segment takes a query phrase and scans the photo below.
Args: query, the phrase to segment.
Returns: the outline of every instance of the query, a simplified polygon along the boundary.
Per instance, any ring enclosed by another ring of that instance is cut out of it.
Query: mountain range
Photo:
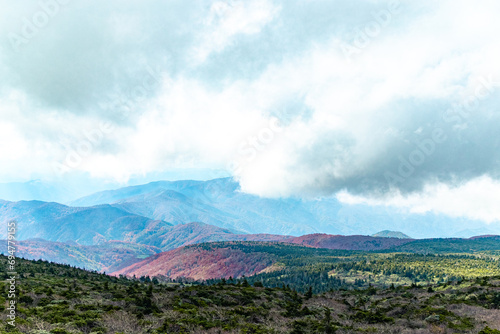
[[[322,233],[346,235],[358,234],[369,235],[388,229],[400,231],[415,238],[446,237],[469,237],[481,234],[500,234],[500,226],[492,224],[488,225],[482,222],[456,218],[431,213],[417,214],[390,207],[375,207],[361,204],[353,205],[341,203],[334,197],[327,197],[311,199],[285,198],[263,198],[240,191],[239,184],[230,178],[223,178],[206,181],[161,181],[135,186],[100,192],[79,199],[68,204],[74,206],[92,206],[108,204],[128,212],[155,220],[160,220],[175,224],[191,222],[200,222],[245,233],[264,233],[288,235],[300,235],[316,233]]]
[[[286,198],[263,198],[241,192],[238,183],[229,178],[206,181],[161,181],[95,193],[63,205],[55,202],[23,201],[16,202],[0,201],[0,222],[16,219],[19,223],[19,239],[38,238],[62,242],[70,240],[87,245],[109,240],[120,240],[144,243],[148,238],[155,239],[171,226],[193,222],[198,222],[215,226],[240,234],[252,234],[261,233],[299,236],[304,234],[323,233],[343,235],[370,235],[382,230],[393,229],[416,238],[443,237],[469,237],[482,234],[500,234],[500,226],[433,214],[416,214],[393,208],[343,204],[334,197],[310,199]],[[164,248],[161,243],[155,242],[155,246]],[[0,231],[1,238],[5,231]]]

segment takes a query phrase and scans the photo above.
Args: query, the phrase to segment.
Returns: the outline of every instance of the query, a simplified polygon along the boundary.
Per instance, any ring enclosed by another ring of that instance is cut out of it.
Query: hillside
[[[263,272],[273,271],[280,268],[272,264],[301,260],[316,262],[326,256],[332,257],[347,256],[358,253],[355,252],[313,248],[286,243],[250,241],[232,241],[230,242],[213,242],[187,246],[170,251],[154,255],[140,262],[113,273],[111,275],[144,276],[165,276],[170,278],[185,277],[200,280],[225,277],[225,278],[234,277],[248,276]]]
[[[152,256],[138,263],[132,265],[123,269],[112,273],[112,275],[143,276],[165,276],[171,278],[185,277],[200,280],[225,277],[226,278],[233,277],[250,276],[260,272],[272,265],[276,261],[277,257],[271,250],[278,247],[288,247],[277,244],[263,243],[211,243],[184,247]],[[258,246],[263,245],[269,248],[264,251],[259,251]],[[234,246],[240,246],[253,248],[251,251]]]
[[[351,205],[339,202],[334,196],[307,200],[292,198],[262,198],[241,192],[238,183],[229,178],[204,181],[160,181],[142,185],[101,192],[70,202],[76,206],[92,206],[102,204],[110,204],[119,208],[151,219],[168,221],[175,224],[195,221],[252,234],[257,233],[264,233],[290,235],[299,235],[321,233],[348,235],[358,234],[369,235],[386,229],[403,230],[414,238],[439,237],[468,237],[479,234],[473,231],[486,230],[488,234],[500,233],[500,228],[480,222],[431,214],[416,214],[389,207],[372,207],[364,205]]]
[[[239,185],[230,179],[217,179],[209,181],[177,181],[173,182],[163,181],[155,182],[145,185],[131,187],[110,191],[101,192],[73,202],[72,205],[93,205],[107,203],[127,211],[155,219],[165,220],[175,224],[196,221],[229,229],[241,231],[251,234],[260,233],[294,235],[319,231],[319,227],[314,224],[317,219],[300,200],[286,199],[267,199],[239,192]],[[326,206],[325,214],[334,215],[339,205],[333,202]]]
[[[442,284],[388,288],[375,288],[335,291],[315,295],[298,293],[288,287],[268,288],[256,283],[253,287],[246,280],[220,282],[210,285],[174,283],[162,284],[154,280],[127,280],[45,262],[18,259],[16,265],[20,276],[17,287],[19,292],[17,321],[15,333],[131,333],[135,334],[156,333],[216,333],[220,332],[237,333],[364,333],[368,332],[391,333],[441,333],[446,334],[465,333],[498,334],[500,329],[500,276],[493,276]],[[0,326],[1,333],[13,332],[3,320]],[[0,297],[0,311],[5,312],[5,295]],[[7,258],[0,255],[0,267],[6,267]],[[6,283],[1,281],[0,289],[6,289]]]
[[[482,251],[494,251],[500,249],[498,236],[482,236],[470,239],[424,239],[418,240],[363,236],[347,236],[320,234],[314,234],[297,237],[267,234],[238,234],[231,230],[196,222],[174,226],[162,221],[155,221],[128,213],[115,207],[107,205],[85,208],[69,207],[55,203],[48,203],[36,202],[4,202],[4,212],[11,213],[17,210],[26,210],[25,214],[20,216],[18,238],[21,242],[21,256],[31,259],[42,259],[100,271],[117,271],[162,251],[167,251],[193,244],[230,241],[241,242],[247,241],[282,242],[303,246],[335,250],[385,252],[437,253],[470,253]],[[190,267],[189,256],[175,261],[180,249],[172,259],[176,264],[176,276],[193,275],[197,278],[214,278],[216,273],[226,273],[225,269],[220,269],[218,261],[210,270],[199,266],[195,268]],[[242,270],[246,276],[257,272],[257,266]],[[218,258],[223,258],[223,254],[217,254],[213,259],[200,261],[204,264]],[[25,235],[41,240],[21,241]],[[235,254],[230,255],[235,257],[228,262],[245,259]],[[240,271],[233,272],[229,269],[228,276],[241,275]],[[31,234],[24,230],[26,225],[34,227],[28,229]],[[81,232],[83,237],[76,237]],[[201,259],[208,254],[201,254]],[[69,240],[64,243],[59,240]],[[45,237],[50,240],[41,239]]]
[[[393,248],[400,245],[412,242],[412,239],[402,239],[379,237],[355,235],[355,236],[327,235],[329,234],[312,234],[289,239],[285,241],[287,242],[307,246],[322,248],[333,249],[356,250],[372,251]]]
[[[43,259],[94,270],[110,272],[119,270],[135,264],[147,267],[152,255],[177,248],[171,252],[165,253],[164,258],[168,258],[168,265],[157,267],[155,272],[134,272],[136,267],[129,272],[138,275],[174,275],[173,277],[194,275],[197,279],[216,278],[216,274],[227,276],[250,275],[256,272],[257,264],[253,267],[244,269],[244,273],[232,269],[241,267],[237,261],[247,261],[242,254],[224,251],[214,255],[204,249],[200,254],[192,255],[195,248],[183,247],[202,243],[214,247],[228,241],[232,248],[252,241],[267,242],[266,252],[274,253],[279,242],[279,250],[286,245],[293,247],[288,249],[290,253],[285,257],[295,259],[303,257],[306,252],[316,252],[317,256],[339,256],[333,250],[344,250],[344,254],[355,254],[355,251],[363,251],[387,253],[401,252],[435,254],[461,253],[466,254],[496,252],[500,250],[499,236],[465,239],[427,239],[421,240],[386,238],[362,236],[340,236],[317,234],[295,237],[261,234],[234,234],[227,230],[199,223],[171,226],[163,234],[150,236],[144,239],[138,238],[142,242],[150,242],[154,245],[140,244],[128,241],[111,241],[89,246],[72,243],[63,243],[40,240],[20,241],[20,256],[30,259]],[[276,255],[262,257],[265,265],[268,259],[276,260]],[[220,260],[226,256],[230,259],[226,262]],[[196,260],[196,265],[192,266],[193,256]],[[256,261],[261,254],[251,259]],[[306,261],[317,262],[315,258]],[[275,266],[265,270],[275,270]],[[333,257],[326,262],[332,262]],[[300,248],[302,253],[296,252]],[[174,272],[169,269],[175,267]],[[285,255],[281,252],[281,258]]]
[[[88,207],[72,207],[56,203],[51,203],[36,201],[26,201],[14,202],[0,201],[0,221],[6,223],[12,220],[17,220],[18,232],[16,236],[18,240],[39,239],[56,242],[73,242],[82,245],[95,245],[109,241],[124,241],[158,247],[165,251],[189,244],[214,241],[247,240],[276,241],[290,238],[281,235],[261,234],[247,235],[233,229],[228,229],[197,222],[190,222],[179,224],[174,226],[170,223],[162,220],[154,220],[130,212],[115,206],[104,204]],[[0,233],[0,238],[5,238],[7,232],[5,228]]]
[[[79,245],[75,243],[68,243],[52,242],[40,239],[20,241],[17,242],[17,256],[27,259],[36,260],[40,259],[57,263],[70,265],[89,270],[94,270],[104,272],[112,272],[138,262],[150,256],[161,252],[160,248],[127,242],[115,241],[105,242],[98,245],[89,246]],[[6,240],[0,240],[0,244],[3,246],[1,252],[6,256]]]

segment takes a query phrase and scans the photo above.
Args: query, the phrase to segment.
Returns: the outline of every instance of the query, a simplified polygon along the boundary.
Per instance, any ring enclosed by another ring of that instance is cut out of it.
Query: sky
[[[266,197],[310,197],[335,196],[344,203],[402,207],[416,213],[431,212],[498,223],[500,219],[500,45],[498,41],[500,1],[430,1],[322,0],[284,1],[260,0],[242,1],[112,0],[106,1],[42,0],[33,2],[0,0],[0,183],[23,182],[36,179],[51,182],[83,178],[87,184],[127,185],[133,182],[167,178],[189,178],[206,179],[231,176],[240,182],[242,191]]]

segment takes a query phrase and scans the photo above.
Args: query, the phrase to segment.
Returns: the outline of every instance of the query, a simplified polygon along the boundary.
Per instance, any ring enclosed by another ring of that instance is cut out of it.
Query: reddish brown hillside
[[[364,251],[388,249],[392,247],[397,246],[411,242],[413,239],[386,238],[365,236],[358,235],[350,236],[319,234],[310,234],[286,240],[286,242],[307,246],[321,248],[345,250],[362,250]]]
[[[246,253],[238,249],[227,247],[208,249],[198,246],[188,246],[179,248],[152,256],[142,261],[115,272],[111,275],[144,276],[150,276],[150,277],[162,275],[172,278],[183,277],[187,277],[199,280],[214,278],[221,278],[248,276],[258,273],[274,263],[274,257],[269,254],[258,252],[250,253]]]

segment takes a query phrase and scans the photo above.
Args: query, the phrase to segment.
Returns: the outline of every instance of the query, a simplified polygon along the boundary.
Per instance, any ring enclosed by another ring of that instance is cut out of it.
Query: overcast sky
[[[49,180],[85,173],[92,178],[126,184],[133,177],[196,169],[196,177],[212,178],[229,175],[239,180],[243,191],[270,197],[300,196],[305,197],[337,195],[343,202],[401,206],[416,212],[435,212],[493,222],[500,221],[500,84],[499,1],[305,1],[174,1],[140,0],[77,1],[63,0],[17,1],[0,0],[0,183],[36,179]]]

